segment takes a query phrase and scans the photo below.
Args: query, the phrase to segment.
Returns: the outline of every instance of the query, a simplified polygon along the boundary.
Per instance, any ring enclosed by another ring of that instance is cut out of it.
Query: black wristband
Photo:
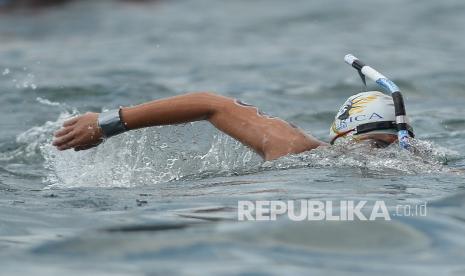
[[[120,134],[126,131],[127,131],[127,129],[124,123],[122,122],[120,114],[121,109],[116,109],[112,110],[100,113],[98,120],[99,127],[101,128],[104,137],[107,138]]]

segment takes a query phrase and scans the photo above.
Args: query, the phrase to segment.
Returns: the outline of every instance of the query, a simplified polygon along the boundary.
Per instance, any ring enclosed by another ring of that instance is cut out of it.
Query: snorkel
[[[357,58],[351,54],[347,54],[344,58],[345,62],[350,65],[358,71],[361,77],[363,82],[365,82],[365,76],[374,81],[381,87],[385,90],[391,93],[393,100],[396,120],[397,134],[400,148],[407,149],[410,147],[409,138],[414,136],[408,131],[407,119],[404,102],[402,95],[398,86],[392,81],[371,67],[367,65],[362,62]]]

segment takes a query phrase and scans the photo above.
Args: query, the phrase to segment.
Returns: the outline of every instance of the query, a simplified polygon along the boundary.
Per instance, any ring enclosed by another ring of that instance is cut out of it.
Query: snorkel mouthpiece
[[[397,134],[400,147],[404,149],[408,149],[410,147],[409,142],[409,138],[413,136],[413,131],[411,134],[408,130],[408,127],[406,114],[404,101],[402,95],[398,86],[392,81],[371,67],[367,65],[351,54],[349,54],[344,57],[345,62],[350,65],[354,68],[359,72],[360,76],[365,76],[376,82],[383,89],[391,94],[394,104],[395,116],[396,118]]]

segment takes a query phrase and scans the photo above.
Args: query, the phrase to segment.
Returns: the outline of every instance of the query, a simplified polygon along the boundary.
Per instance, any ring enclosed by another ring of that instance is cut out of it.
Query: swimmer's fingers
[[[59,138],[61,139],[56,139],[52,142],[54,146],[58,146],[64,143],[65,142],[69,141],[70,138],[72,138],[72,134],[70,137],[70,133],[74,130],[73,125],[79,120],[79,116],[71,119],[64,122],[62,128],[54,133],[55,138]]]
[[[71,127],[66,127],[64,128],[63,128],[55,132],[54,135],[57,138],[63,136],[71,132],[74,129]]]
[[[87,147],[87,145],[81,145],[79,139],[79,138],[74,137],[69,140],[65,142],[58,146],[57,147],[58,150],[62,151],[79,147]]]
[[[56,146],[58,149],[59,150],[64,150],[68,148],[70,148],[66,146],[69,145],[71,141],[75,138],[75,134],[74,132],[70,132],[58,138],[53,141],[52,145]]]
[[[76,123],[77,123],[81,116],[77,116],[77,117],[72,118],[68,120],[63,123],[63,127],[68,127],[74,125]]]

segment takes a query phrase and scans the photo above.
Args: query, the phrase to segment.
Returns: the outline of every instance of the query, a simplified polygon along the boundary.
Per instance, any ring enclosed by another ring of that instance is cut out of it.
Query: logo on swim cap
[[[358,126],[364,124],[385,121],[391,121],[395,122],[395,115],[392,97],[377,91],[371,91],[367,92],[363,92],[349,97],[339,110],[335,117],[335,119],[330,129],[330,137],[331,141],[339,137],[349,135],[353,135]]]
[[[354,114],[363,112],[366,105],[376,99],[379,96],[374,94],[375,95],[370,95],[365,97],[364,98],[362,94],[352,99],[349,98],[349,99],[339,111],[337,117],[340,120],[345,120],[349,118],[350,116]]]

